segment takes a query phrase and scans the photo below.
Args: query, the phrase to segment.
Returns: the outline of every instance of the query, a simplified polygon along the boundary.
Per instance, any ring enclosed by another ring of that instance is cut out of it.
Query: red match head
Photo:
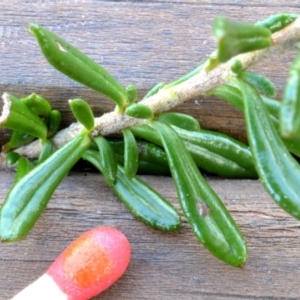
[[[95,228],[85,233],[77,239],[67,248],[63,251],[47,271],[47,274],[53,278],[53,279],[63,292],[68,295],[68,300],[82,300],[89,299],[100,293],[111,285],[125,272],[130,260],[130,245],[126,237],[118,230],[114,228],[105,226]]]

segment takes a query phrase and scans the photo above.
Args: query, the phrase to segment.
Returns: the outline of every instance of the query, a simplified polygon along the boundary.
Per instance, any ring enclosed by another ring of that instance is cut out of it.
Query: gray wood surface
[[[132,246],[132,258],[128,271],[115,285],[95,299],[278,299],[300,299],[299,275],[300,263],[299,223],[276,206],[256,180],[232,180],[209,177],[209,181],[223,200],[246,236],[249,249],[249,259],[244,269],[236,269],[225,265],[214,258],[197,242],[183,218],[183,229],[173,234],[162,233],[145,226],[133,218],[105,184],[100,174],[74,172],[69,175],[55,193],[47,209],[27,239],[15,244],[0,244],[0,300],[8,299],[42,274],[61,251],[82,232],[92,227],[104,224],[117,227],[126,234]],[[214,41],[211,35],[212,24],[215,17],[221,15],[252,22],[281,11],[300,13],[298,1],[263,1],[230,1],[95,1],[89,0],[29,1],[3,0],[0,9],[0,93],[9,92],[21,96],[36,92],[49,99],[54,107],[64,111],[63,127],[73,120],[67,106],[67,99],[78,97],[86,98],[99,116],[114,107],[109,101],[66,78],[50,67],[41,54],[33,38],[27,32],[25,26],[28,22],[37,22],[49,28],[78,47],[108,69],[125,85],[132,83],[137,85],[140,98],[156,83],[174,80],[192,69],[214,50]],[[245,133],[241,114],[225,102],[209,97],[198,97],[175,109],[195,115],[204,127],[221,131],[245,141]],[[270,77],[277,84],[280,96],[285,82],[287,66],[294,56],[292,52],[284,56],[271,58],[255,69]],[[144,176],[142,177],[178,207],[173,183],[169,177]],[[0,171],[0,204],[3,200],[13,180],[13,171]],[[0,130],[0,146],[8,139],[7,131]]]
[[[132,216],[106,185],[100,175],[90,173],[84,174],[72,173],[64,181],[54,195],[47,209],[26,240],[12,244],[1,244],[0,260],[1,275],[0,288],[0,299],[7,299],[40,276],[63,249],[85,230],[100,225],[111,225],[121,230],[128,238],[132,247],[132,256],[130,265],[124,276],[112,287],[95,299],[231,299],[299,299],[300,253],[299,237],[300,233],[299,222],[293,219],[275,205],[256,180],[229,180],[209,177],[209,182],[227,206],[244,234],[248,243],[249,255],[248,261],[244,269],[235,269],[224,264],[213,257],[197,242],[185,220],[183,218],[183,227],[178,233],[163,233],[150,228],[136,220]],[[172,181],[169,177],[142,176],[147,182],[161,193],[179,209]],[[3,199],[13,178],[13,172],[1,172],[0,198]]]

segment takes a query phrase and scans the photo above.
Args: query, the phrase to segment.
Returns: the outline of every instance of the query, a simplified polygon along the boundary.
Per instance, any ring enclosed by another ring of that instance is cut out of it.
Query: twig
[[[148,106],[157,114],[168,110],[186,101],[204,94],[213,88],[227,81],[229,77],[233,75],[230,68],[232,64],[232,60],[240,60],[245,70],[269,56],[276,54],[280,54],[293,47],[300,41],[300,17],[290,25],[272,35],[273,46],[269,48],[239,55],[226,63],[220,65],[207,72],[204,68],[197,74],[182,83],[167,89],[162,89],[156,94],[142,101],[142,103]],[[101,135],[105,136],[114,133],[120,132],[121,129],[145,122],[145,121],[129,117],[125,115],[120,115],[114,111],[95,119],[96,126],[92,134],[94,136]],[[80,123],[73,123],[67,128],[57,133],[53,139],[54,144],[57,148],[61,147],[72,139],[81,131],[82,127]],[[30,158],[36,158],[39,154],[41,149],[41,145],[39,141],[35,141],[16,150],[19,153]],[[4,158],[2,153],[2,159],[0,155],[0,168],[5,167]]]

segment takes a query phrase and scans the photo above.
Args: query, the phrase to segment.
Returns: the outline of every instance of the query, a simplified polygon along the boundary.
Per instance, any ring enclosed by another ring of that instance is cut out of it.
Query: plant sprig
[[[139,102],[147,106],[156,114],[170,110],[176,106],[201,95],[205,95],[208,91],[228,81],[228,79],[232,74],[231,68],[234,58],[225,63],[218,65],[208,72],[203,68],[196,74],[192,73],[192,77],[186,79],[175,86],[165,89],[159,87],[158,92]],[[238,58],[240,60],[243,70],[247,69],[265,59],[293,48],[300,41],[300,18],[296,18],[292,23],[278,31],[274,32],[271,36],[272,46],[265,49],[250,52],[239,55]],[[95,136],[100,135],[104,136],[120,132],[123,128],[130,127],[137,124],[145,123],[144,119],[138,119],[127,116],[121,115],[113,111],[95,119],[95,126],[92,135]],[[57,133],[53,138],[53,142],[57,148],[61,147],[77,135],[81,131],[82,127],[80,123],[73,123],[67,128]],[[41,147],[40,143],[37,141],[17,150],[22,155],[32,158],[38,157]]]
[[[274,96],[277,88],[265,77],[245,70],[265,58],[295,45],[300,39],[300,19],[294,14],[283,14],[271,17],[254,25],[235,22],[224,18],[218,18],[213,26],[218,48],[209,58],[193,71],[173,82],[156,86],[137,104],[137,89],[131,84],[125,89],[104,69],[67,42],[37,24],[29,24],[29,31],[34,34],[47,60],[57,69],[71,78],[105,95],[115,102],[117,109],[99,118],[95,117],[88,103],[81,99],[70,100],[69,105],[78,122],[55,134],[59,126],[60,116],[45,99],[34,94],[22,100],[8,94],[4,94],[5,107],[0,120],[0,125],[13,130],[12,138],[6,147],[8,163],[18,163],[15,181],[0,210],[0,239],[4,241],[14,241],[25,237],[45,208],[55,189],[76,162],[82,157],[94,165],[103,175],[108,184],[134,215],[146,224],[165,231],[179,230],[181,224],[180,217],[175,208],[165,199],[145,183],[136,177],[141,150],[137,136],[162,148],[152,147],[152,158],[160,156],[159,168],[167,162],[176,187],[179,201],[184,214],[200,243],[219,259],[232,266],[243,267],[247,258],[247,247],[242,233],[221,201],[205,180],[198,167],[222,176],[254,178],[258,176],[274,201],[295,218],[300,219],[300,202],[297,196],[300,192],[299,165],[289,152],[299,155],[294,145],[299,143],[300,133],[298,121],[294,116],[300,114],[298,86],[300,82],[298,57],[292,64],[285,97],[284,105],[274,104],[273,100],[261,95]],[[217,95],[244,111],[250,147],[226,136],[202,130],[197,120],[183,114],[162,114],[175,106],[197,96],[208,93]],[[119,165],[118,156],[113,147],[104,136],[122,131],[124,137],[122,154],[124,169]],[[293,140],[288,140],[289,134],[280,135],[287,119],[289,110],[293,110],[293,117],[288,124]],[[29,141],[32,135],[39,140],[14,150],[12,149]],[[271,166],[278,164],[275,174],[271,172]],[[271,133],[271,142],[267,139]],[[151,158],[147,163],[152,164]]]

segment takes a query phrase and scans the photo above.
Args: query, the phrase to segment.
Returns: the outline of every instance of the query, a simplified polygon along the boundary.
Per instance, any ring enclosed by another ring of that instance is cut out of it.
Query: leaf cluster
[[[82,131],[62,148],[56,149],[51,139],[59,129],[60,113],[52,108],[48,101],[39,95],[33,94],[20,99],[8,93],[3,96],[6,108],[0,120],[0,126],[13,130],[10,141],[2,148],[7,154],[7,163],[17,165],[15,181],[0,210],[0,239],[6,242],[18,240],[26,236],[42,213],[56,188],[78,160],[82,158],[97,168],[117,196],[138,220],[159,230],[169,231],[180,230],[181,218],[177,209],[155,190],[140,179],[137,174],[143,172],[173,176],[180,206],[198,241],[219,259],[232,266],[243,267],[247,258],[247,245],[242,233],[227,209],[202,174],[203,171],[229,178],[258,178],[276,203],[295,218],[300,219],[299,183],[300,167],[292,154],[300,157],[300,55],[292,63],[281,103],[271,98],[276,96],[276,87],[269,79],[259,74],[246,71],[239,59],[240,54],[273,46],[272,34],[290,25],[298,16],[294,14],[278,14],[253,25],[236,22],[222,17],[216,19],[213,30],[217,43],[217,51],[190,73],[168,84],[159,83],[138,103],[137,89],[132,85],[124,87],[106,70],[73,46],[46,29],[36,24],[29,24],[28,29],[35,37],[45,57],[52,66],[69,77],[107,96],[116,104],[116,112],[120,115],[142,120],[143,124],[122,128],[123,139],[110,139],[94,134],[95,124],[93,111],[87,102],[82,99],[69,99],[69,106],[77,121],[82,124]],[[201,72],[208,73],[221,64],[230,61],[231,71],[226,83],[218,86],[207,93],[224,99],[244,113],[249,146],[226,135],[202,129],[197,120],[188,115],[179,113],[156,113],[143,101],[161,91],[168,91],[172,97],[172,89]],[[44,146],[37,160],[31,161],[18,154],[18,147],[27,144],[37,137]]]

